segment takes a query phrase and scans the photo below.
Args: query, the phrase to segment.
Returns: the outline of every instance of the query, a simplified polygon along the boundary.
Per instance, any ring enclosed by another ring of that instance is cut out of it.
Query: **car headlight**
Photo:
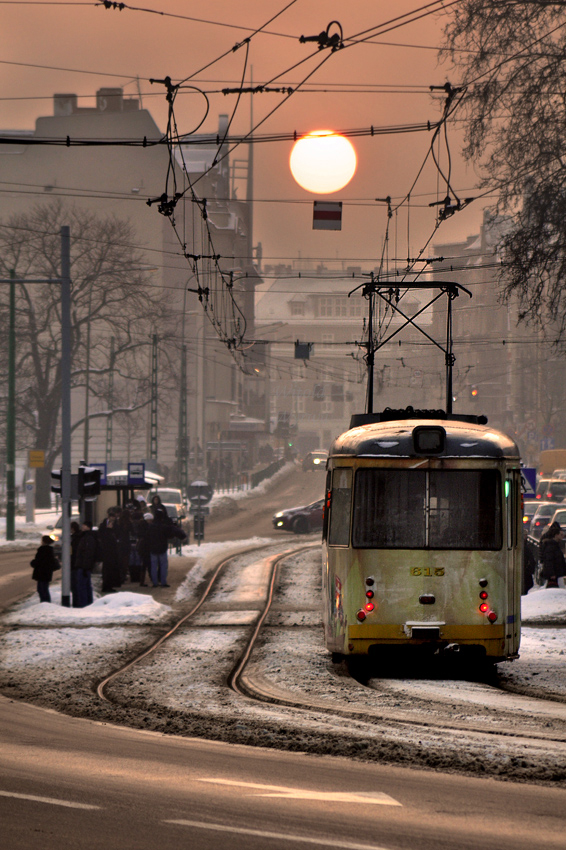
[[[275,524],[279,527],[283,526],[284,524],[283,520],[280,520]]]
[[[319,458],[315,458],[313,461],[313,464],[317,465],[321,462]]]
[[[283,512],[279,512],[275,514],[275,518],[277,519],[283,517]]]

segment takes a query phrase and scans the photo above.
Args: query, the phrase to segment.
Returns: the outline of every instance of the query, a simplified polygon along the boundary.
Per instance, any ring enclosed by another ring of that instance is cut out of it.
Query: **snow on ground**
[[[378,718],[369,728],[364,718],[343,720],[338,712],[298,712],[290,707],[269,705],[241,699],[226,687],[226,676],[239,656],[246,627],[258,611],[212,606],[213,623],[208,612],[197,613],[191,630],[171,636],[166,653],[148,657],[141,665],[124,673],[109,692],[118,702],[103,703],[93,693],[93,685],[108,673],[123,666],[133,653],[165,630],[173,610],[144,594],[121,592],[98,598],[86,609],[62,608],[58,584],[53,584],[51,604],[39,603],[36,593],[0,618],[0,683],[3,693],[94,719],[185,735],[196,735],[230,741],[456,769],[462,768],[522,779],[562,782],[564,778],[557,765],[562,756],[544,743],[539,728],[546,718],[528,720],[538,733],[528,745],[504,735],[481,737],[432,725],[414,729]],[[278,597],[268,619],[269,638],[253,655],[251,675],[258,675],[273,686],[325,703],[399,712],[399,690],[380,693],[363,689],[350,678],[337,675],[325,650],[319,612],[320,588],[319,550],[315,548],[289,560],[289,569],[281,575]],[[499,666],[504,683],[520,691],[533,688],[538,696],[566,697],[564,666],[566,650],[566,624],[566,589],[534,590],[522,599],[525,618],[537,627],[524,627],[520,660]],[[212,561],[222,554],[228,555],[268,543],[279,549],[280,542],[257,539],[183,547],[183,554],[195,560],[174,601],[183,605],[202,582]],[[498,721],[498,711],[465,702],[465,684],[446,682],[447,699],[458,722],[508,725],[509,711]],[[425,705],[427,717],[440,708],[433,693],[430,703],[427,682],[416,683],[424,692],[410,694],[409,704]],[[236,598],[240,573],[237,567],[223,576],[219,595],[225,598],[231,587]],[[255,555],[240,555],[239,563],[253,566]],[[523,696],[503,695],[511,707]],[[412,684],[399,679],[401,690]],[[497,690],[480,683],[480,690]]]

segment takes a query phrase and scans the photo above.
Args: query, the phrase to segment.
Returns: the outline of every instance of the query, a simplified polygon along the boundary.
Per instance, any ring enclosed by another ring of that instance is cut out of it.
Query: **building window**
[[[334,342],[334,334],[324,334],[323,332],[321,339],[322,344],[330,344]]]
[[[361,317],[363,310],[363,302],[361,297],[357,296],[353,296],[353,297],[349,299],[349,315],[353,317]]]
[[[303,301],[291,301],[291,316],[305,316],[305,305]]]
[[[334,303],[335,311],[335,315],[344,317],[348,316],[348,309],[349,305],[348,303],[349,299],[346,297],[335,298],[335,305]]]
[[[302,381],[306,380],[306,367],[305,363],[301,362],[294,364],[294,379],[298,381]]]
[[[334,410],[334,406],[333,402],[329,401],[323,401],[321,407],[321,414],[329,416],[333,414]]]
[[[293,398],[293,414],[305,414],[305,396],[297,396]]]
[[[321,297],[319,300],[319,315],[322,316],[329,317],[333,315],[333,299],[329,297]]]

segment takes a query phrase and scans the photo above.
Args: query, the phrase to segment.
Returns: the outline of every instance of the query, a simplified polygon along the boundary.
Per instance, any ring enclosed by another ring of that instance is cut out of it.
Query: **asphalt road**
[[[533,850],[564,847],[565,792],[561,790],[404,769],[170,737],[74,719],[0,698],[0,812],[3,848],[7,850],[58,850],[62,847],[129,850],[228,847],[237,850],[258,850],[305,847],[426,850],[495,848],[499,850]]]
[[[566,791],[559,789],[400,768],[166,736],[72,718],[0,697],[0,814],[2,850],[58,850],[62,847],[114,850],[178,850],[183,847],[201,850],[230,846],[231,850],[282,850],[286,848],[343,848],[347,850],[480,850],[543,850],[563,847],[566,830]],[[285,478],[272,493],[253,499],[236,515],[208,522],[206,540],[226,540],[256,536],[276,536],[296,540],[294,535],[273,531],[270,516],[277,510],[311,501],[322,495],[323,475],[296,473]],[[0,555],[0,606],[31,591],[29,552],[13,552]]]

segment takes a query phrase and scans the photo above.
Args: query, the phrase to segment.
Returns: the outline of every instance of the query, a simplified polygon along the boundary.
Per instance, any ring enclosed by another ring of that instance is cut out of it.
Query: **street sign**
[[[534,499],[536,496],[536,468],[521,468],[522,490],[524,499]]]
[[[139,486],[145,484],[145,463],[140,462],[138,463],[128,463],[128,486]]]
[[[200,507],[197,505],[191,505],[189,508],[189,514],[206,515],[210,515],[210,506],[204,505]]]
[[[342,202],[326,202],[314,201],[313,208],[313,229],[336,230],[341,230],[342,214]]]
[[[555,441],[553,437],[546,437],[540,441],[540,451],[553,450],[555,447]]]
[[[42,450],[29,450],[29,459],[28,463],[30,468],[44,468],[45,464],[45,452]]]
[[[187,495],[189,500],[196,505],[203,505],[208,503],[212,498],[214,491],[212,487],[205,481],[198,480],[191,483],[187,489]]]

